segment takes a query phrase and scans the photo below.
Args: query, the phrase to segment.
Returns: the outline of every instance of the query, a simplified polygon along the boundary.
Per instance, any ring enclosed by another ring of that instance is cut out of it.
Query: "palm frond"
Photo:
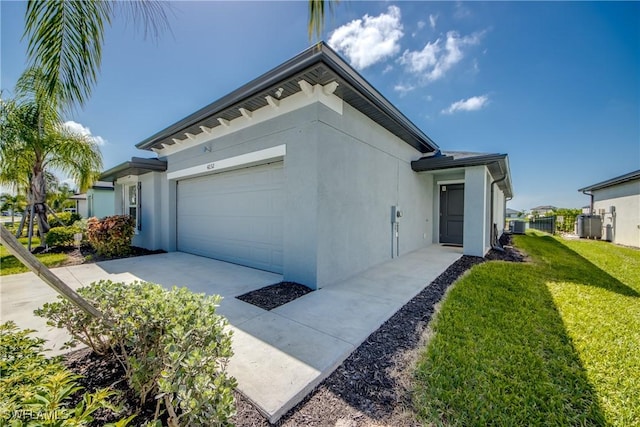
[[[44,75],[43,88],[51,97],[60,96],[61,105],[70,105],[76,102],[80,105],[84,104],[90,95],[96,81],[101,62],[104,25],[111,23],[112,3],[104,1],[75,1],[53,0],[38,1],[32,0],[27,3],[25,30],[24,37],[28,38],[27,52],[29,60],[35,67],[43,70]]]
[[[334,8],[334,4],[338,4],[339,0],[309,0],[308,4],[309,8],[308,35],[309,39],[312,39],[314,35],[320,40],[323,32],[326,12],[326,5],[328,4],[330,13],[333,13]]]
[[[149,37],[153,39],[157,39],[166,31],[170,31],[168,16],[168,12],[172,11],[171,7],[171,3],[164,1],[146,0],[136,1],[114,2],[118,12],[124,14],[127,20],[133,21],[134,27],[141,30],[145,39]]]
[[[30,64],[42,70],[45,77],[41,89],[51,98],[58,97],[57,107],[67,109],[85,105],[96,83],[101,64],[105,25],[110,25],[116,9],[133,19],[135,26],[142,24],[145,36],[149,34],[156,38],[169,27],[166,10],[171,6],[166,2],[152,0],[136,1],[76,0],[30,0],[27,4],[24,36],[28,40],[27,51]]]

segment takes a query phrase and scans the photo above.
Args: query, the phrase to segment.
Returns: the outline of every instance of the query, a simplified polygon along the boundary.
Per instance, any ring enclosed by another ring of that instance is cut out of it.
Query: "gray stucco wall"
[[[391,220],[391,206],[398,205],[403,212],[399,225],[399,247],[401,255],[432,243],[432,177],[415,173],[411,170],[410,161],[420,157],[420,153],[346,104],[341,116],[321,106],[318,125],[318,284],[320,286],[342,279],[391,258],[397,240],[393,236]]]
[[[421,157],[420,153],[346,104],[342,116],[320,102],[168,156],[168,173],[284,144],[287,148],[284,160],[286,204],[283,228],[283,259],[285,280],[297,281],[312,287],[319,287],[355,274],[392,257],[391,205],[399,205],[405,214],[400,223],[400,254],[406,253],[431,243],[433,215],[433,177],[428,174],[417,174],[411,170],[410,161]],[[175,251],[176,220],[175,216],[176,180],[167,180],[164,174],[147,174],[142,177],[143,229],[135,242]],[[153,218],[147,217],[150,205],[156,209]]]

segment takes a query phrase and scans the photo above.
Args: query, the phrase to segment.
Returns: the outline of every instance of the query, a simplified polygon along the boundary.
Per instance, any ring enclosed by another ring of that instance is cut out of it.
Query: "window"
[[[124,186],[124,193],[125,202],[123,208],[124,214],[128,214],[130,216],[134,219],[136,234],[138,230],[141,230],[140,211],[140,183],[135,183]]]

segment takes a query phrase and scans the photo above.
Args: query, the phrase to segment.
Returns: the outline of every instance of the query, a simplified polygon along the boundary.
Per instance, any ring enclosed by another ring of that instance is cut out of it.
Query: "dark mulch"
[[[79,248],[73,247],[54,247],[47,250],[48,253],[65,253],[69,258],[59,266],[67,266],[84,264],[104,261],[116,259],[133,257],[156,254],[165,253],[167,252],[163,250],[149,250],[141,247],[131,246],[129,254],[115,257],[108,257],[100,255],[89,245],[83,245]]]
[[[493,249],[485,256],[486,259],[491,260],[498,260],[514,262],[522,262],[526,261],[526,256],[517,249],[513,247],[512,242],[512,234],[503,234],[499,241],[501,245],[504,249],[504,251],[501,251]]]
[[[300,284],[293,282],[281,282],[276,284],[264,287],[244,294],[236,297],[238,299],[266,310],[271,310],[294,300],[308,293],[312,292],[312,289]]]
[[[442,298],[451,284],[473,266],[489,260],[521,261],[525,258],[509,245],[510,241],[505,241],[505,252],[491,250],[486,258],[463,256],[425,288],[371,335],[328,377],[301,402],[276,423],[277,426],[342,426],[347,427],[393,425],[418,426],[411,408],[411,385],[413,373],[411,369],[420,351],[425,346],[424,333],[436,309],[436,305]],[[67,364],[76,372],[87,374],[84,380],[93,387],[110,385],[122,379],[122,373],[116,366],[103,362],[86,350],[84,354],[66,356]],[[250,402],[240,394],[235,391],[237,412],[233,421],[238,426],[271,426],[268,422]],[[128,392],[128,409],[136,406]],[[281,287],[281,294],[296,287]],[[149,408],[142,418],[149,419]],[[105,416],[101,418],[103,423],[111,420]]]

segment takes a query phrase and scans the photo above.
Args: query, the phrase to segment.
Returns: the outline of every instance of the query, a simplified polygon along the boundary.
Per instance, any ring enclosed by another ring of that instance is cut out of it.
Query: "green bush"
[[[100,255],[109,256],[122,256],[130,253],[131,244],[134,234],[134,230],[135,222],[133,218],[127,215],[114,215],[103,219],[91,218],[87,221],[87,237],[89,242]]]
[[[80,228],[73,226],[67,226],[63,227],[52,227],[46,235],[46,244],[49,246],[72,246],[75,244],[74,235],[77,233],[82,233],[82,230]]]
[[[170,292],[155,284],[137,281],[128,285],[106,281],[100,281],[79,289],[78,293],[96,306],[105,315],[102,320],[92,318],[80,311],[76,306],[61,298],[58,302],[46,304],[35,313],[48,319],[48,325],[67,328],[75,340],[85,343],[99,353],[113,351],[124,367],[129,386],[137,393],[141,404],[156,399],[158,405],[166,410],[170,425],[190,425],[194,426],[227,425],[235,412],[235,405],[232,391],[237,382],[226,375],[226,366],[231,354],[231,332],[224,331],[228,321],[215,313],[221,297],[193,293],[185,288],[173,288]]]
[[[101,408],[107,408],[118,411],[109,401],[116,393],[107,389],[102,389],[90,394],[85,394],[80,402],[74,407],[69,407],[69,398],[83,388],[76,383],[80,377],[64,367],[59,358],[46,358],[43,354],[44,339],[28,337],[32,330],[19,330],[13,321],[0,324],[0,397],[0,425],[23,426],[79,426],[88,425],[93,420],[92,413]],[[118,426],[125,426],[133,417],[118,422]]]
[[[81,219],[80,215],[76,213],[68,212],[61,212],[55,214],[55,218],[52,214],[47,215],[47,219],[48,223],[52,226],[60,226],[60,220],[63,224],[63,226],[71,226],[77,221]]]

